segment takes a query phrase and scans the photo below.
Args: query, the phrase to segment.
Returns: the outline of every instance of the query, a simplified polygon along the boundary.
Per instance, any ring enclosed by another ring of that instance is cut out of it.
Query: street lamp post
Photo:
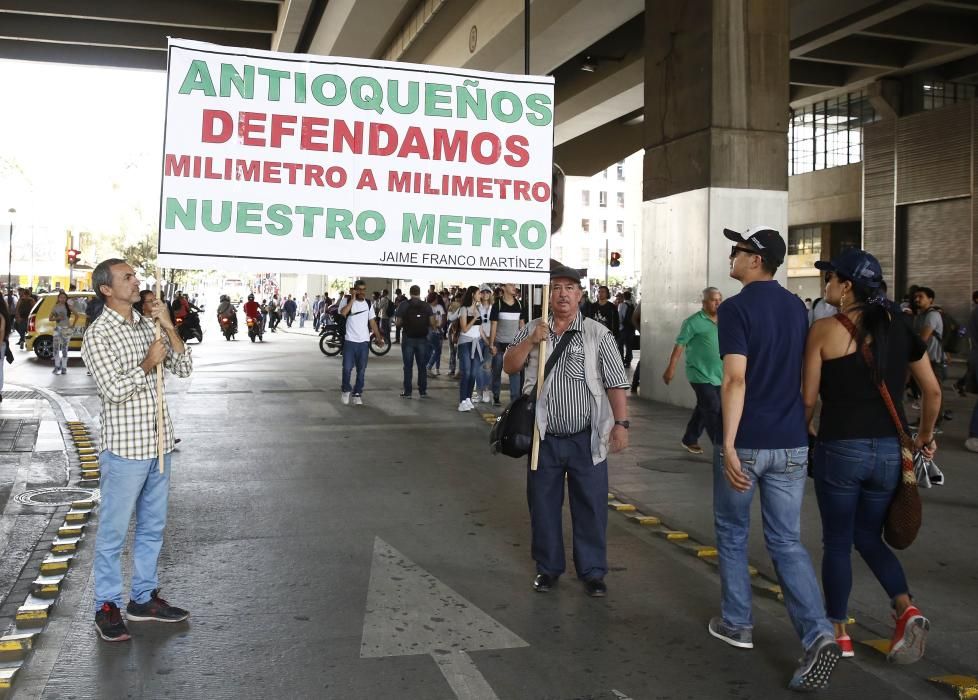
[[[10,216],[9,227],[9,239],[8,266],[7,294],[8,298],[12,295],[11,291],[12,277],[12,242],[14,223],[13,219],[16,212],[15,208],[12,207],[7,211]]]

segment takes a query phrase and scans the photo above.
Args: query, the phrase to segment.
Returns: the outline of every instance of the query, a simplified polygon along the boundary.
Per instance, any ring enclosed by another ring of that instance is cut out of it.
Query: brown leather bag
[[[885,541],[892,547],[899,550],[907,549],[914,541],[922,525],[922,506],[914,470],[913,441],[904,429],[885,381],[881,381],[878,388],[896,428],[901,448],[901,478],[888,509],[883,532]],[[855,341],[858,332],[851,320],[845,314],[839,313],[834,317],[846,327]],[[873,364],[872,352],[868,343],[863,343],[860,349],[867,366],[872,368]]]

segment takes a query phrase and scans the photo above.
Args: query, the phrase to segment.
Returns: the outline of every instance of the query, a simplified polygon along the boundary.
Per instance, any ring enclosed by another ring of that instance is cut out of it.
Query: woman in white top
[[[491,383],[491,357],[489,340],[491,335],[491,323],[490,318],[491,314],[493,293],[490,285],[481,285],[479,296],[479,303],[476,307],[480,317],[479,355],[481,359],[476,372],[477,401],[488,403],[492,402]]]
[[[66,374],[67,366],[69,341],[73,331],[71,318],[73,311],[70,306],[67,294],[62,289],[58,295],[56,302],[49,317],[49,321],[54,322],[55,326],[53,334],[54,366],[53,374]]]
[[[299,327],[302,328],[308,318],[310,318],[312,311],[312,307],[308,297],[308,293],[305,293],[299,305]]]
[[[467,411],[475,409],[471,398],[476,380],[476,375],[479,365],[483,362],[480,337],[481,316],[476,301],[477,287],[471,286],[465,292],[459,312],[458,363],[460,377],[459,388],[459,411]]]
[[[428,295],[427,302],[432,308],[433,327],[429,329],[427,341],[428,345],[427,368],[429,376],[435,376],[440,375],[440,365],[443,335],[442,328],[445,310],[437,293],[433,292]]]

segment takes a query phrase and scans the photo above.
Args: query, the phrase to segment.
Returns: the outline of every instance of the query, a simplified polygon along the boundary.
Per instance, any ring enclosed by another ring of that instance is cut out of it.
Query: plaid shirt
[[[87,368],[91,371],[102,403],[102,447],[123,458],[135,460],[154,459],[158,457],[156,408],[157,402],[156,373],[145,374],[139,364],[145,359],[149,346],[154,340],[154,323],[134,310],[131,322],[124,319],[120,314],[106,306],[103,312],[87,329],[83,338],[82,355]],[[174,353],[171,348],[164,361],[164,367],[180,377],[188,377],[193,369],[190,349],[186,348],[183,354]],[[174,433],[164,393],[164,452],[169,453],[174,449]],[[170,344],[164,332],[164,342]]]

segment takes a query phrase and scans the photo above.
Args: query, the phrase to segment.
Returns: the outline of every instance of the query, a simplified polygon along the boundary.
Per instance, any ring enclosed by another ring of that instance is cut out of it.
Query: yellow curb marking
[[[718,556],[718,552],[715,547],[705,546],[699,546],[696,551],[697,557],[701,558],[705,558],[714,557]]]
[[[665,533],[666,539],[672,541],[685,540],[689,538],[688,533],[675,531]]]
[[[65,517],[65,522],[70,523],[74,523],[85,522],[89,519],[91,511],[89,510],[83,510],[73,510],[68,512]]]
[[[891,644],[890,640],[886,639],[873,639],[869,640],[862,640],[860,643],[877,651],[884,655],[888,655],[890,650]]]
[[[0,668],[0,689],[11,689],[14,678],[20,669],[20,665],[16,667]]]
[[[79,458],[80,462],[85,463],[98,462],[98,457],[95,455],[81,455]]]
[[[636,507],[632,504],[625,503],[618,501],[613,501],[608,503],[609,507],[619,512],[632,512],[636,510]]]
[[[33,646],[33,639],[37,636],[38,632],[30,632],[0,637],[0,652],[7,652],[25,650],[30,650]]]
[[[638,524],[645,526],[652,526],[661,525],[661,521],[659,517],[645,515],[637,513],[628,517]]]
[[[954,690],[960,700],[970,700],[978,697],[978,681],[975,677],[962,675],[947,675],[929,678],[928,680],[936,684],[949,687]]]
[[[78,525],[65,525],[59,528],[57,534],[59,538],[76,537],[81,535],[84,529],[83,523]]]
[[[81,510],[92,509],[94,506],[94,500],[78,500],[71,503],[71,509],[76,510]]]

